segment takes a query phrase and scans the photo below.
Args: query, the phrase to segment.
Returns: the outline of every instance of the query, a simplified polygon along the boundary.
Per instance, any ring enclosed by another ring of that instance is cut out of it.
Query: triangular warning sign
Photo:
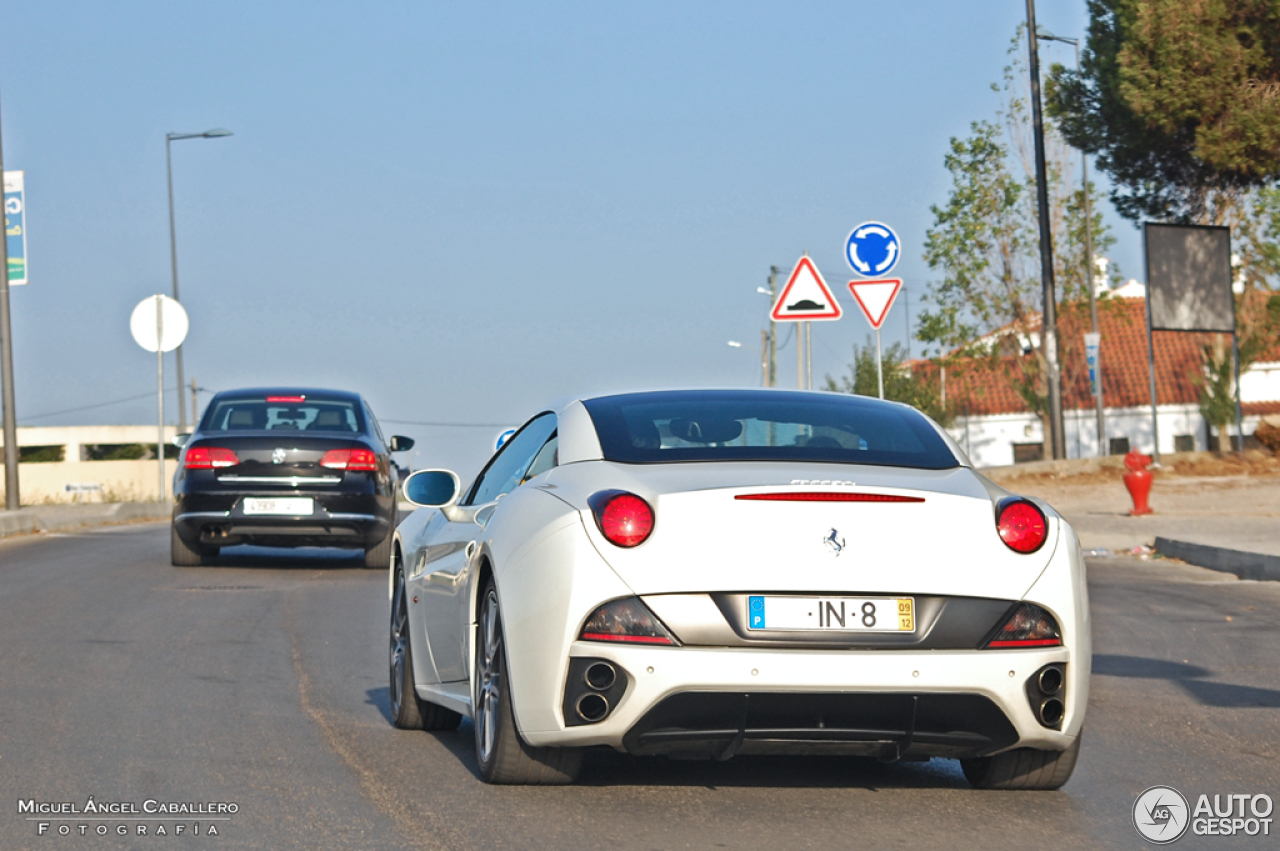
[[[884,280],[860,280],[850,281],[848,286],[860,308],[873,328],[880,329],[902,285],[902,279],[886,279]]]
[[[772,308],[771,317],[775,322],[839,320],[843,312],[833,294],[808,256],[800,259]]]

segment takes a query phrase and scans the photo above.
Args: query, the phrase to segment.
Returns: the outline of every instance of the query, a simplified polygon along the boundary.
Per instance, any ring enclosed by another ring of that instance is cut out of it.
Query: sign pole
[[[1144,226],[1144,263],[1147,274],[1147,286],[1145,296],[1146,317],[1147,321],[1149,383],[1150,389],[1153,436],[1153,448],[1152,455],[1155,467],[1161,467],[1159,440],[1157,384],[1153,337],[1151,266],[1147,232],[1150,228],[1147,222]]]
[[[3,408],[4,459],[5,479],[6,509],[13,510],[20,508],[19,471],[19,455],[17,443],[12,343],[11,334],[10,295],[6,238],[0,238],[0,386],[0,402]],[[3,177],[3,156],[0,150],[0,183]]]
[[[882,365],[881,334],[879,326],[876,326],[876,333],[877,355],[877,368],[879,395],[880,399],[884,400],[884,386]]]
[[[1244,438],[1242,416],[1242,408],[1240,386],[1240,360],[1238,340],[1238,334],[1234,331],[1232,335],[1233,345],[1233,353],[1235,388],[1235,403],[1237,422],[1237,431],[1239,439],[1239,454],[1244,457]]]
[[[805,325],[806,349],[806,389],[812,390],[812,331],[810,322],[806,320]]]
[[[163,347],[161,343],[164,339],[163,328],[163,296],[158,294],[155,298],[157,339],[158,435],[157,449],[158,463],[158,487],[159,501],[163,502],[165,497],[164,441],[163,364]]]

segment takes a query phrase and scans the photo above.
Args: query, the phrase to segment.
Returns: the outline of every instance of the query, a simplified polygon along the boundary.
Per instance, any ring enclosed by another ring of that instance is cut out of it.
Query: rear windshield
[[[593,419],[606,460],[628,463],[658,463],[704,461],[807,461],[938,469],[957,468],[961,464],[929,422],[915,410],[863,397],[769,391],[675,391],[602,397],[583,402]]]
[[[315,433],[361,433],[362,424],[356,404],[345,400],[308,399],[288,402],[268,401],[263,397],[217,400],[206,414],[199,429],[204,432],[253,431],[305,431]]]

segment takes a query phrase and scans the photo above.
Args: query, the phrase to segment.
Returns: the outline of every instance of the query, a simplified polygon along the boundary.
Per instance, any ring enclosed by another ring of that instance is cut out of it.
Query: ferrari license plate
[[[749,630],[767,630],[862,632],[915,632],[914,598],[866,597],[799,597],[761,596],[749,596]]]
[[[310,516],[313,512],[313,498],[245,498],[243,504],[243,511],[245,515],[273,515]]]

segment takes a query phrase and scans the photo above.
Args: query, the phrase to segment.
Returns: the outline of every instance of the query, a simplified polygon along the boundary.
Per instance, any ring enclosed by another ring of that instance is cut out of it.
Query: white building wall
[[[1030,413],[976,416],[969,418],[960,417],[948,431],[968,453],[976,467],[1002,466],[1014,463],[1014,444],[1045,442],[1040,419]],[[1114,438],[1128,438],[1131,448],[1149,455],[1153,452],[1151,408],[1109,408],[1104,411],[1106,433],[1102,454],[1109,454],[1110,440]],[[1174,453],[1176,436],[1191,435],[1196,451],[1208,450],[1205,422],[1196,405],[1160,406],[1158,416],[1161,454]],[[1094,409],[1066,411],[1064,416],[1068,459],[1098,457],[1096,417]],[[1245,433],[1249,434],[1257,426],[1258,417],[1245,420]],[[1052,454],[1046,446],[1044,458]]]
[[[1027,413],[959,417],[949,432],[968,453],[977,467],[1003,466],[1014,463],[1014,443],[1042,443],[1045,439],[1039,418]],[[1206,423],[1196,404],[1160,406],[1158,413],[1160,454],[1174,453],[1177,436],[1191,435],[1196,452],[1209,450]],[[1112,438],[1128,438],[1131,448],[1147,454],[1153,454],[1152,417],[1149,405],[1135,408],[1105,408],[1105,437],[1102,453],[1107,454]],[[1095,410],[1091,409],[1064,411],[1067,458],[1086,458],[1099,456]],[[1280,362],[1256,363],[1241,375],[1241,399],[1245,402],[1280,401]],[[1246,416],[1243,423],[1245,435],[1253,434],[1261,418],[1256,416]],[[1233,423],[1228,432],[1234,436],[1236,431]],[[1051,454],[1046,447],[1045,458]]]
[[[1280,362],[1255,363],[1241,375],[1240,384],[1240,399],[1245,402],[1275,401],[1280,400]]]

